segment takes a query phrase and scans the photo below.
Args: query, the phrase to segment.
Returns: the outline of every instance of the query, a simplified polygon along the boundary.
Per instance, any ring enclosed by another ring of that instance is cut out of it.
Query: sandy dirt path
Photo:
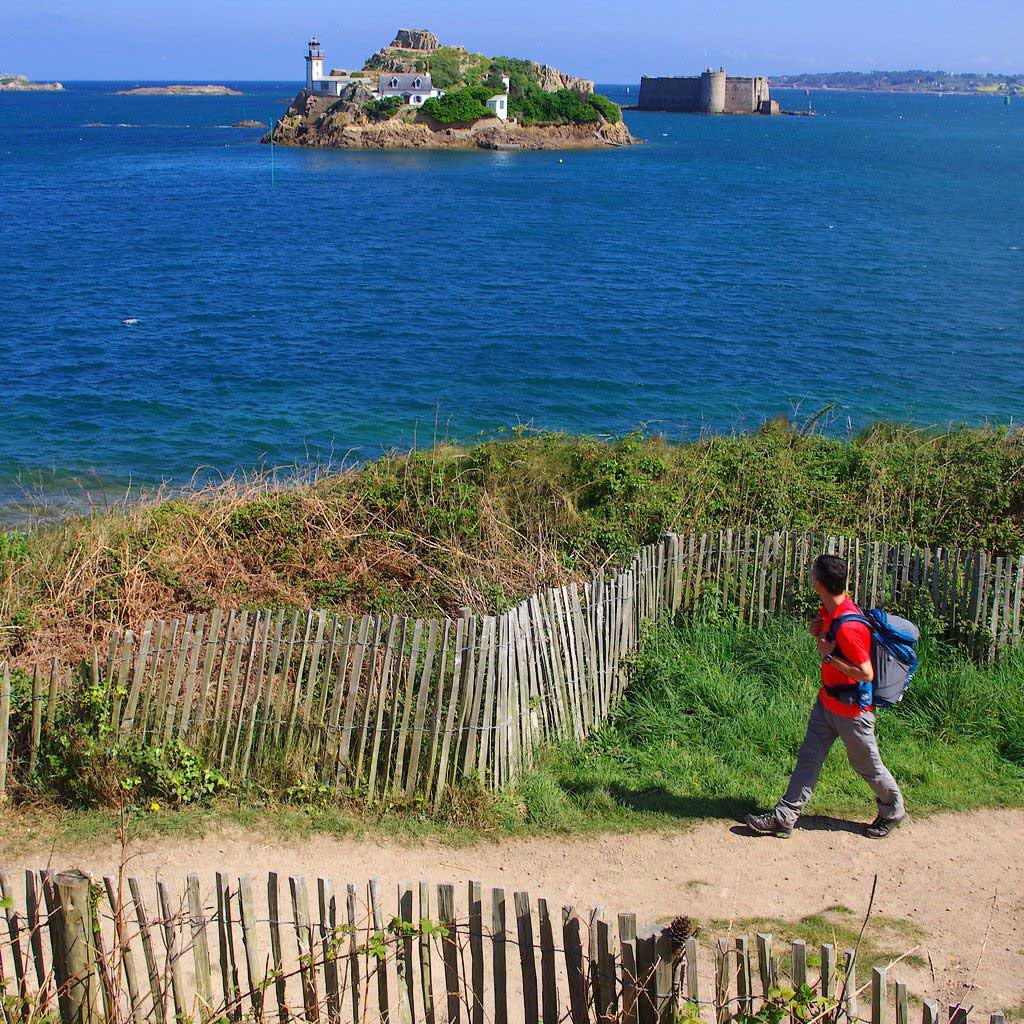
[[[707,821],[687,831],[579,838],[537,838],[491,842],[456,849],[437,845],[410,846],[322,837],[293,843],[234,831],[190,841],[157,841],[133,851],[132,873],[180,882],[191,870],[207,876],[216,869],[258,877],[275,868],[285,873],[329,874],[338,882],[364,882],[375,874],[386,884],[422,878],[463,883],[470,879],[549,897],[555,903],[636,912],[639,920],[649,922],[684,912],[702,919],[765,916],[794,920],[841,902],[861,914],[866,908],[874,874],[878,874],[877,912],[914,921],[928,936],[926,952],[934,966],[937,986],[922,972],[901,971],[914,990],[957,1000],[973,977],[978,991],[969,1000],[980,1010],[1014,1010],[1024,1004],[1024,811],[985,811],[963,815],[943,815],[917,821],[885,843],[872,842],[843,824],[812,820],[789,841],[749,837],[727,823]],[[74,865],[98,874],[116,868],[120,851],[110,846],[79,854]],[[5,862],[7,871],[40,864],[48,856],[43,850]],[[54,857],[54,868],[73,866]]]

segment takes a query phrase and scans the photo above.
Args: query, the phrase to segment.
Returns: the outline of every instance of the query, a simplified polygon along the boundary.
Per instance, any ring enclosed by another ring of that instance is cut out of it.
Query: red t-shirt
[[[845,661],[858,665],[870,660],[871,636],[869,628],[862,623],[849,622],[841,625],[836,634],[837,646],[835,653]],[[835,664],[823,662],[821,666],[822,687],[820,693],[820,700],[826,709],[843,717],[858,717],[863,709],[858,704],[847,704],[829,695],[825,686],[856,685],[858,681],[846,676]],[[839,616],[862,613],[851,599],[847,598],[834,613],[829,613],[823,606],[820,612],[823,636],[827,633],[834,618]]]

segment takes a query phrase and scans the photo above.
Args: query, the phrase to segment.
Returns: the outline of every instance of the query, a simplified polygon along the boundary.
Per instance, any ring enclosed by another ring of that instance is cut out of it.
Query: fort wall
[[[642,77],[637,109],[644,111],[691,113],[739,113],[744,114],[777,112],[777,105],[773,105],[770,99],[769,80],[765,77],[728,77],[724,70],[714,71],[708,70],[700,76],[682,77]]]
[[[698,112],[700,79],[696,77],[672,77],[654,78],[644,77],[641,81],[641,85],[638,109],[642,110],[672,112]]]

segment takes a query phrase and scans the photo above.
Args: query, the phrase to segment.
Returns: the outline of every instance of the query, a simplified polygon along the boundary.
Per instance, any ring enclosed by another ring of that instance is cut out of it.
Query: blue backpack
[[[840,615],[833,620],[825,637],[834,644],[839,629],[844,623],[858,622],[867,626],[871,632],[871,659],[874,671],[872,687],[872,703],[877,708],[893,707],[900,702],[908,689],[919,664],[916,648],[920,638],[920,629],[907,619],[888,615],[883,609],[871,609],[865,613]],[[838,687],[835,689],[856,691],[858,686]]]

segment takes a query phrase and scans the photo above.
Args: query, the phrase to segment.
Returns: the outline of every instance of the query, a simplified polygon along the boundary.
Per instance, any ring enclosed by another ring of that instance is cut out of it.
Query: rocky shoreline
[[[624,121],[530,126],[488,118],[469,125],[444,126],[420,114],[415,120],[392,119],[375,121],[338,103],[302,90],[286,114],[261,141],[291,147],[335,149],[417,150],[469,150],[516,151],[601,149],[634,145],[643,141],[632,136]]]

